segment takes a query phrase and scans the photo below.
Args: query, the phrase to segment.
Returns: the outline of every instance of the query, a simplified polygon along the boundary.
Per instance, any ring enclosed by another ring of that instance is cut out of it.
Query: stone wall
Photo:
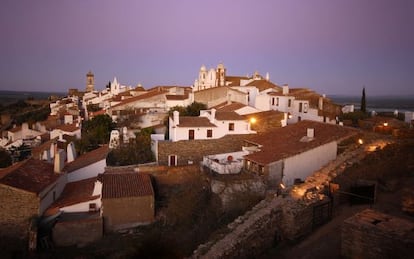
[[[280,199],[274,199],[271,202],[264,200],[258,204],[250,211],[243,216],[238,218],[232,223],[228,225],[229,233],[217,241],[213,240],[206,244],[199,246],[197,250],[193,252],[193,258],[254,258],[259,256],[262,250],[272,247],[280,231],[278,228],[278,223],[280,220],[282,211],[278,205],[282,200]]]
[[[39,209],[39,199],[36,194],[17,189],[6,185],[0,184],[0,236],[28,240],[28,235],[32,218],[38,217]]]
[[[159,165],[168,165],[168,155],[177,155],[177,165],[187,165],[191,161],[195,164],[199,163],[203,160],[203,156],[208,155],[232,152],[241,151],[243,142],[247,135],[229,135],[219,139],[207,140],[190,140],[174,142],[166,141],[158,141],[158,161]]]
[[[115,231],[126,228],[130,228],[142,224],[146,224],[152,222],[154,219],[154,196],[141,196],[139,197],[128,197],[120,198],[102,199],[104,226],[105,232]]]
[[[255,178],[257,179],[253,179],[238,181],[222,181],[218,179],[212,179],[210,183],[212,192],[217,195],[220,199],[224,210],[231,208],[236,199],[244,199],[260,197],[260,199],[265,198],[266,187],[265,183],[259,178]]]
[[[370,209],[367,209],[345,220],[343,224],[341,236],[342,240],[341,247],[341,255],[345,258],[412,258],[414,249],[414,222],[384,214]]]
[[[55,245],[58,246],[74,246],[72,245],[82,246],[89,243],[100,240],[103,235],[103,222],[102,217],[98,217],[91,219],[86,219],[73,221],[59,222],[54,226],[52,233],[52,237]]]
[[[192,258],[250,258],[259,257],[262,252],[270,248],[279,240],[295,241],[311,233],[314,229],[314,209],[322,204],[330,203],[330,199],[324,194],[329,187],[329,183],[342,173],[349,166],[363,158],[366,154],[363,149],[356,146],[345,152],[340,154],[335,161],[330,162],[329,164],[306,179],[304,183],[296,186],[289,190],[284,190],[280,196],[272,197],[270,194],[267,199],[262,201],[251,210],[228,225],[227,233],[215,240],[211,240],[204,244],[199,246],[193,253]]]

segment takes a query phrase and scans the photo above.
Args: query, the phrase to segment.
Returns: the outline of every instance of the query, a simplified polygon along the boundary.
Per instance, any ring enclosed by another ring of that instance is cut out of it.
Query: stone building
[[[357,131],[353,129],[342,126],[310,121],[303,121],[281,128],[277,128],[250,138],[246,141],[246,145],[252,153],[244,157],[244,170],[256,174],[264,176],[269,182],[270,186],[277,186],[281,183],[287,186],[293,185],[295,181],[302,181],[313,172],[336,158],[337,154],[337,146],[341,141],[350,137],[356,135]]]
[[[105,232],[111,232],[134,227],[139,225],[148,224],[154,221],[155,214],[154,197],[154,191],[152,185],[150,176],[146,174],[141,174],[133,171],[131,172],[127,172],[105,173],[100,175],[99,178],[102,183],[102,214],[104,221],[104,226]]]
[[[345,220],[342,227],[341,238],[342,238],[341,249],[341,255],[344,258],[412,258],[414,249],[414,222],[406,219],[399,218],[370,209],[367,209]]]
[[[94,90],[94,74],[90,71],[89,71],[86,76],[87,80],[86,85],[86,92],[93,92]]]
[[[27,240],[31,221],[40,217],[43,213],[60,195],[65,185],[65,178],[60,174],[54,172],[54,165],[43,161],[31,158],[24,161],[20,162],[0,171],[0,231],[1,235],[20,239]]]

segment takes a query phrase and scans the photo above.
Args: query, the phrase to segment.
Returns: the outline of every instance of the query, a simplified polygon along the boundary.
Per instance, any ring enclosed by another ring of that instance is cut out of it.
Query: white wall
[[[64,188],[67,182],[66,175],[62,174],[61,175],[57,180],[57,181],[53,183],[49,186],[39,193],[40,204],[39,215],[42,215],[45,210],[56,200],[57,200],[63,191]]]
[[[72,212],[88,212],[89,210],[89,205],[90,203],[94,203],[96,204],[96,208],[98,211],[101,207],[101,197],[95,199],[79,203],[64,207],[60,208],[60,211],[67,212],[67,213]]]
[[[315,171],[318,170],[328,163],[336,158],[337,152],[337,145],[336,141],[334,141],[321,146],[320,146],[308,151],[299,154],[285,159],[284,162],[283,181],[286,186],[290,186],[294,184],[294,179],[299,178],[304,180]]]
[[[106,165],[106,159],[104,159],[74,171],[67,174],[68,180],[68,182],[73,182],[82,180],[98,176],[98,174],[104,173]]]

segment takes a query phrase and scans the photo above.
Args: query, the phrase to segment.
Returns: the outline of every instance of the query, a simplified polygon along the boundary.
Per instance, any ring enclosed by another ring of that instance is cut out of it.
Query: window
[[[307,113],[308,111],[308,103],[304,103],[304,108],[303,106],[304,113]]]
[[[212,129],[208,129],[207,132],[207,138],[212,138],[212,133],[213,135]]]
[[[288,107],[291,107],[291,99],[288,99]]]
[[[302,119],[301,116],[298,116],[298,121],[299,123]]]
[[[234,123],[229,123],[229,127],[228,130],[230,131],[234,131],[235,126]]]
[[[276,105],[275,104],[275,98],[273,96],[272,101],[272,106]]]
[[[189,132],[188,138],[189,140],[193,140],[194,138],[194,130],[189,130],[188,134]]]
[[[276,101],[276,106],[279,106],[279,98],[277,96]]]
[[[89,211],[97,211],[97,208],[96,203],[89,203]]]
[[[301,103],[299,103],[299,112],[302,112],[302,108],[303,104]]]

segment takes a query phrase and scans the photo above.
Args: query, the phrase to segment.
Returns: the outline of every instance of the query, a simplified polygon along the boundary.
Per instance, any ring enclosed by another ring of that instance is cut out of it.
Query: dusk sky
[[[389,95],[414,94],[414,1],[410,0],[245,0],[124,0],[120,1],[98,0],[73,0],[69,1],[47,0],[2,0],[0,11],[0,90],[43,91],[67,92],[69,88],[85,89],[87,72],[91,70],[95,75],[95,89],[101,90],[115,75],[121,84],[135,86],[140,82],[146,89],[158,85],[192,85],[202,64],[214,68],[222,61],[227,69],[227,75],[252,75],[256,70],[264,76],[269,71],[271,81],[280,85],[287,83],[292,87],[308,87],[320,93],[360,95],[364,85],[368,95]]]

